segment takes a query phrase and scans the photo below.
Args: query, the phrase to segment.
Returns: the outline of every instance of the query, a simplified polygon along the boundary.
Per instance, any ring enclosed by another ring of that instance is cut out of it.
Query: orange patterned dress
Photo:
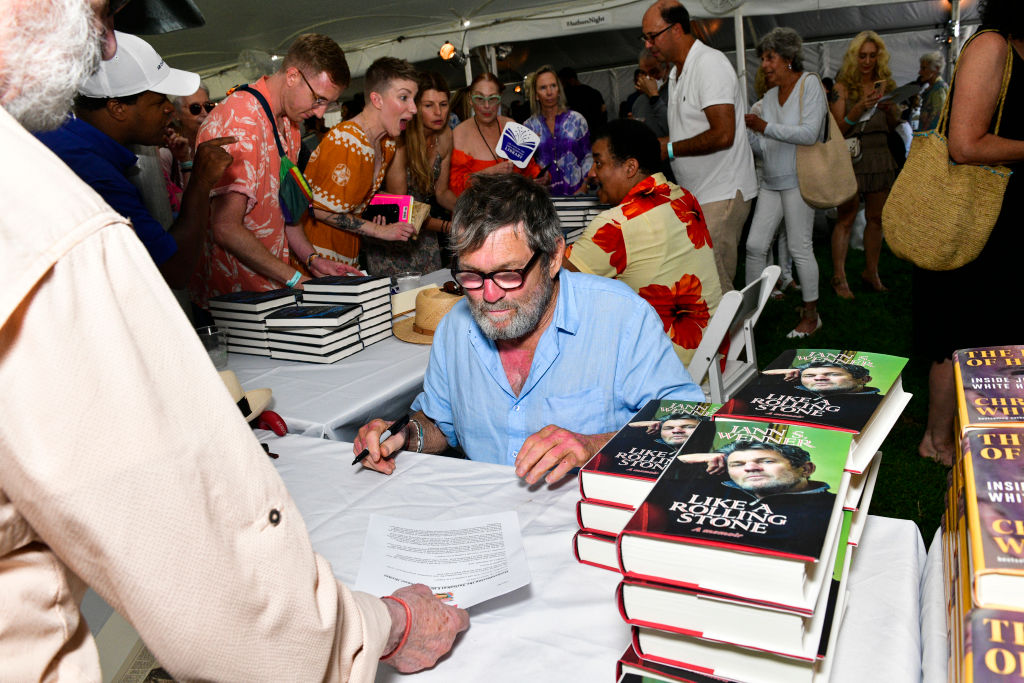
[[[305,170],[305,174],[314,194],[314,207],[333,212],[358,217],[382,183],[396,150],[396,141],[392,138],[385,138],[381,143],[382,158],[378,172],[374,174],[374,148],[362,128],[352,120],[343,122],[332,128],[313,153]],[[309,213],[302,220],[306,236],[322,257],[357,266],[361,241],[359,235],[339,229],[318,220]]]

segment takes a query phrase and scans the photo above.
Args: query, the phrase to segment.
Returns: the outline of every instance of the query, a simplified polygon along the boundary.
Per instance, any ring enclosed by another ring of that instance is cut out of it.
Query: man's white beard
[[[0,105],[27,129],[35,131],[49,130],[58,127],[67,116],[78,88],[98,67],[101,53],[98,27],[94,24],[92,11],[85,0],[25,0],[17,3],[0,2],[1,23],[0,39]]]

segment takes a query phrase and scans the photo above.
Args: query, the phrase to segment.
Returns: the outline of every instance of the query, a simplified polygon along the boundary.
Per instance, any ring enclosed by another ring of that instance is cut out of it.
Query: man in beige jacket
[[[224,387],[164,281],[131,228],[22,126],[38,129],[59,124],[79,83],[94,69],[99,57],[99,26],[86,0],[0,0],[0,146],[9,162],[0,165],[0,273],[0,383],[4,415],[0,423],[0,679],[101,681],[96,648],[78,607],[87,584],[132,623],[161,664],[178,680],[371,681],[382,653],[401,672],[432,666],[468,624],[467,612],[445,606],[424,586],[406,587],[383,599],[350,590],[335,580],[329,564],[314,552],[299,512]]]

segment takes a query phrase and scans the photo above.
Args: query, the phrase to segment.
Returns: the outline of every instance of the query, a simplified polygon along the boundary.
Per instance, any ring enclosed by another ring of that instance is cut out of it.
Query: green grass
[[[872,514],[908,519],[917,523],[927,543],[939,524],[944,505],[947,468],[918,455],[917,446],[923,433],[927,415],[927,362],[913,357],[911,334],[911,265],[895,257],[884,247],[880,268],[882,280],[891,291],[877,294],[861,284],[859,274],[864,268],[864,252],[850,249],[846,268],[856,300],[838,299],[829,284],[832,272],[828,239],[815,234],[815,252],[820,267],[819,310],[823,323],[822,329],[802,341],[786,339],[784,335],[795,326],[799,316],[797,309],[801,302],[798,293],[788,295],[784,301],[768,301],[755,331],[759,367],[763,367],[784,350],[797,347],[847,349],[879,352],[911,358],[903,374],[904,389],[913,394],[913,398],[882,446],[883,459],[870,509]]]

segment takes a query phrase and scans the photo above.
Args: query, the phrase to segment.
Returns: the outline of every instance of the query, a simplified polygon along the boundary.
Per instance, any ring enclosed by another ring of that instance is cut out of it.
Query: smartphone
[[[884,87],[886,82],[882,80],[878,80],[874,82],[874,90],[879,93],[883,92]]]
[[[399,206],[396,204],[375,204],[367,207],[362,214],[363,219],[372,221],[376,216],[384,216],[387,223],[394,223],[399,221]]]

